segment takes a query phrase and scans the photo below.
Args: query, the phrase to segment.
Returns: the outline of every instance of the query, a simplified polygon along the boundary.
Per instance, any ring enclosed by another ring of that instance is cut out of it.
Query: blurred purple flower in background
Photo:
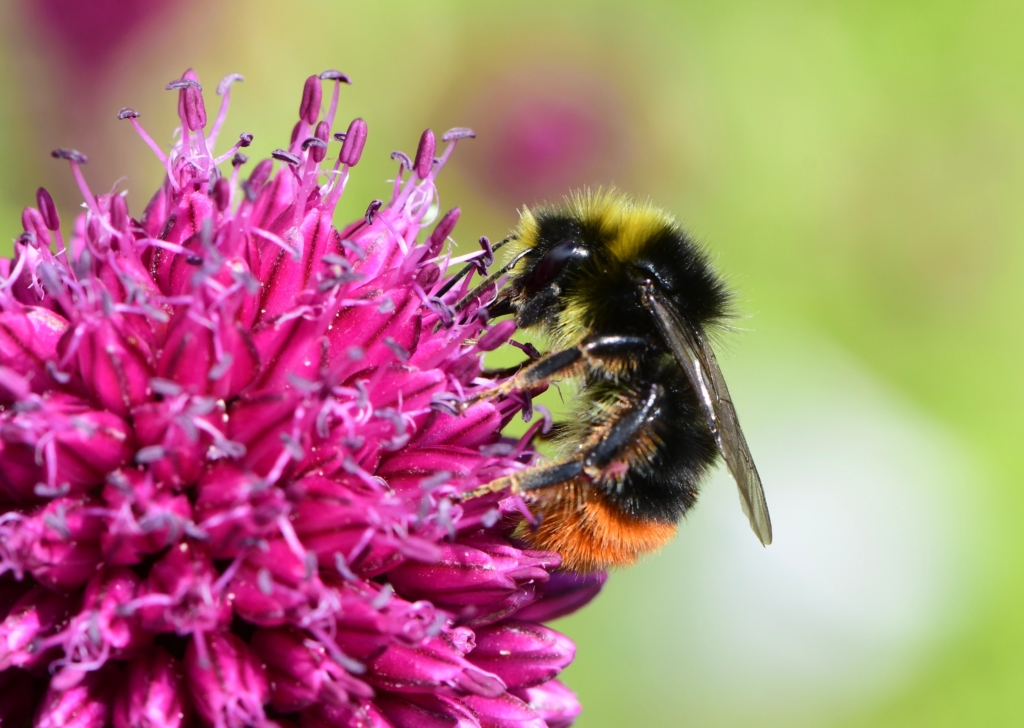
[[[459,495],[530,462],[529,437],[509,442],[499,431],[523,406],[514,398],[479,403],[456,417],[453,404],[481,382],[482,355],[509,339],[512,326],[490,327],[481,309],[454,316],[452,304],[467,291],[472,274],[441,296],[457,208],[444,215],[421,243],[416,237],[436,214],[435,179],[466,129],[450,130],[438,157],[433,133],[424,132],[414,159],[400,153],[392,199],[371,202],[365,217],[338,231],[331,215],[366,144],[367,124],[356,118],[343,133],[331,134],[344,74],[330,71],[307,79],[290,144],[243,174],[250,134],[215,155],[235,75],[220,82],[220,113],[208,122],[201,85],[191,71],[167,86],[179,96],[180,136],[168,154],[150,139],[132,109],[121,110],[168,171],[165,183],[136,219],[121,192],[94,195],[83,176],[84,154],[60,149],[84,195],[86,212],[64,226],[46,189],[24,213],[13,259],[0,261],[0,715],[0,725],[73,726],[568,726],[580,710],[574,695],[554,679],[575,655],[571,640],[539,624],[579,608],[597,594],[604,577],[558,573],[558,554],[524,550],[507,538],[525,508],[518,499],[493,495],[460,503]],[[333,164],[326,153],[332,139],[342,143]]]
[[[471,174],[502,202],[515,206],[528,202],[561,197],[565,190],[586,183],[597,185],[621,182],[629,155],[629,126],[622,117],[621,109],[629,106],[620,96],[612,80],[590,72],[552,64],[533,68],[517,69],[514,73],[487,78],[467,111],[476,126],[487,129],[487,135],[469,155]]]
[[[122,44],[138,34],[140,27],[145,26],[174,6],[182,4],[180,0],[90,0],[86,3],[79,0],[30,0],[23,3],[45,35],[54,42],[53,46],[64,58],[66,71],[86,76],[105,71],[117,54]]]

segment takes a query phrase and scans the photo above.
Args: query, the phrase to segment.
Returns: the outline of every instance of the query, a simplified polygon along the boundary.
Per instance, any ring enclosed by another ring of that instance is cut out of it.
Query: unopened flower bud
[[[166,728],[179,728],[187,723],[189,702],[183,692],[182,666],[162,648],[156,647],[148,653],[127,663],[125,671],[125,680],[119,689],[113,712],[113,728],[137,728],[143,726]]]
[[[444,244],[453,231],[459,219],[461,213],[460,208],[455,207],[444,214],[431,233],[427,241],[428,251],[426,255],[427,259],[436,257],[440,252]]]
[[[541,717],[549,728],[569,728],[581,712],[581,706],[574,693],[558,681],[553,680],[544,684],[519,691],[514,691],[518,697],[528,704],[531,709]]]
[[[315,123],[319,115],[322,95],[322,90],[320,78],[316,75],[311,75],[306,81],[303,90],[299,111],[299,117],[311,125]]]
[[[269,687],[263,666],[250,649],[240,638],[231,633],[215,632],[205,636],[205,655],[201,656],[194,639],[190,641],[186,650],[184,665],[187,688],[199,716],[205,723],[230,726],[261,725],[265,719],[264,704],[269,700]]]
[[[414,162],[414,168],[418,177],[422,179],[428,176],[432,168],[436,144],[435,138],[432,130],[426,129],[421,136],[417,149]]]
[[[65,690],[60,690],[51,686],[42,701],[33,724],[34,728],[105,728],[109,724],[114,694],[120,681],[120,670],[112,663],[102,669],[88,674],[76,685]]]
[[[45,188],[39,187],[36,194],[37,206],[43,216],[47,228],[54,232],[60,228],[60,219],[54,202],[49,192]]]
[[[548,628],[532,623],[508,620],[495,625],[478,628],[476,632],[476,647],[469,657],[474,664],[499,676],[510,689],[528,688],[551,680],[570,664],[575,653],[575,646],[568,638]]]
[[[364,120],[360,118],[356,118],[350,124],[347,130],[339,158],[342,164],[351,167],[355,166],[359,161],[366,142],[367,134],[367,126]]]

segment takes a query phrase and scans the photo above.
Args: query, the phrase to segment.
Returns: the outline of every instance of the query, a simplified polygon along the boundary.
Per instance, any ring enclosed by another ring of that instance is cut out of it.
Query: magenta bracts
[[[332,224],[334,209],[364,149],[368,125],[356,118],[341,134],[333,131],[344,74],[331,71],[306,79],[291,142],[254,166],[241,151],[253,141],[248,133],[217,154],[235,74],[219,84],[220,112],[208,121],[200,80],[190,71],[167,87],[178,96],[181,135],[168,153],[145,133],[134,110],[120,111],[166,168],[166,182],[142,210],[123,193],[93,194],[83,174],[84,154],[56,149],[80,185],[87,210],[66,226],[45,189],[24,213],[13,259],[0,262],[0,725],[181,728],[192,726],[554,727],[571,725],[580,708],[572,693],[554,679],[575,656],[572,641],[540,624],[586,604],[604,579],[558,573],[559,555],[522,549],[507,537],[526,508],[518,499],[496,495],[460,502],[460,494],[530,463],[529,438],[508,441],[499,430],[524,407],[518,398],[481,402],[459,415],[453,405],[481,385],[482,355],[512,337],[514,324],[489,325],[485,311],[452,312],[473,275],[438,297],[451,263],[488,262],[490,247],[452,260],[447,242],[460,212],[437,215],[435,179],[466,130],[423,134],[413,159],[400,153],[391,200],[370,202],[366,216],[339,231]]]

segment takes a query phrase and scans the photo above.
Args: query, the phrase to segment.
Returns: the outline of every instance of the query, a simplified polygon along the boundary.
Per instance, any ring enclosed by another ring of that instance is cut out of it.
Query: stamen
[[[209,137],[209,147],[214,148],[220,132],[226,119],[230,98],[230,91],[231,87],[234,83],[244,81],[243,75],[232,73],[224,77],[218,84],[216,90],[216,94],[223,97],[218,114]]]
[[[465,138],[475,138],[476,134],[472,129],[464,127],[456,127],[448,130],[442,137],[442,142],[450,142]]]
[[[136,132],[142,139],[153,151],[164,166],[172,182],[177,188],[177,184],[171,172],[168,158],[158,144],[145,131],[137,120],[140,114],[132,109],[126,107],[121,110],[118,115],[119,120],[129,120]]]
[[[297,156],[285,150],[279,148],[273,151],[270,155],[274,158],[287,163],[291,165],[296,166],[300,164],[302,160]]]
[[[307,78],[303,90],[302,98],[300,103],[299,114],[300,118],[310,125],[316,123],[320,110],[322,95],[322,90],[320,78],[316,74]]]
[[[250,133],[243,133],[239,135],[239,141],[234,144],[229,150],[215,159],[213,164],[218,165],[233,155],[240,148],[245,148],[251,145],[254,136]]]
[[[51,151],[51,158],[66,160],[74,164],[84,164],[88,162],[88,157],[74,149],[59,148]]]
[[[414,165],[417,176],[421,179],[425,179],[429,174],[432,167],[436,144],[435,138],[432,130],[426,129],[421,136],[417,150]]]
[[[435,161],[436,166],[435,175],[439,173],[446,163],[455,147],[458,140],[466,138],[475,138],[475,132],[471,129],[463,127],[457,127],[447,131],[442,137],[442,141],[449,142],[448,146],[440,158]]]
[[[50,153],[53,158],[66,160],[70,162],[73,174],[81,192],[91,212],[98,218],[102,218],[103,214],[84,177],[83,173],[81,172],[80,165],[88,162],[88,158],[83,154],[73,149],[58,148]]]
[[[413,170],[413,164],[410,158],[403,152],[399,150],[396,150],[391,152],[391,158],[400,162],[400,165],[406,170]],[[400,168],[400,175],[402,170]]]
[[[320,74],[320,79],[325,81],[330,80],[336,81],[332,95],[332,100],[327,114],[325,118],[329,129],[333,124],[339,99],[341,83],[352,84],[351,79],[345,74],[335,70],[326,70]]]
[[[365,213],[365,217],[367,224],[372,225],[375,219],[377,213],[381,208],[383,204],[383,201],[379,199],[374,199],[369,205]]]

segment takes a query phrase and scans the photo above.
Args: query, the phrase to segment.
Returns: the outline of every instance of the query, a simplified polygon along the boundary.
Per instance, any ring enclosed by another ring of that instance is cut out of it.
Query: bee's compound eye
[[[533,269],[527,282],[528,289],[532,292],[536,292],[553,281],[566,267],[572,260],[580,260],[588,256],[588,252],[582,243],[576,240],[566,240],[556,245],[541,258]]]

